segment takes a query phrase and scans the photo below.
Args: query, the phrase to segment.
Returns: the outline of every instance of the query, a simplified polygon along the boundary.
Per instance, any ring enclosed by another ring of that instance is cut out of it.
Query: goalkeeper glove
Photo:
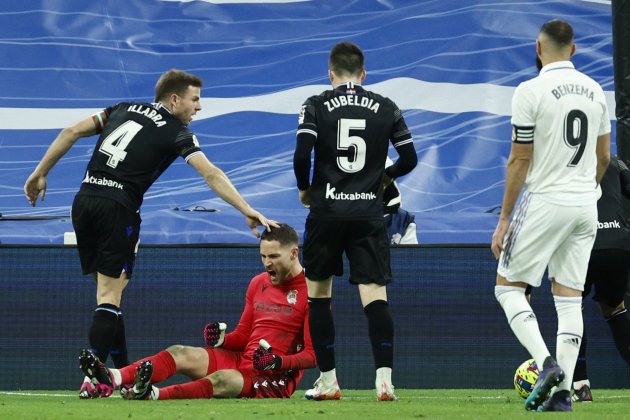
[[[204,329],[204,341],[208,347],[220,347],[224,343],[225,333],[227,327],[226,323],[212,322],[206,325]]]
[[[266,349],[259,347],[254,351],[253,356],[253,365],[255,369],[260,370],[277,370],[281,369],[282,365],[282,358],[274,354],[270,349]]]

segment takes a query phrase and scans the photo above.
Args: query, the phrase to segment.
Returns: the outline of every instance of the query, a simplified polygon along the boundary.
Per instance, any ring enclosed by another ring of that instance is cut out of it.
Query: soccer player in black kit
[[[383,219],[382,206],[383,188],[396,178],[410,172],[418,162],[412,138],[400,110],[390,99],[364,89],[361,84],[366,76],[363,51],[351,42],[342,42],[333,47],[329,56],[329,76],[333,89],[307,99],[300,111],[294,162],[294,169],[301,203],[310,210],[305,226],[303,256],[309,298],[311,335],[321,374],[313,388],[306,392],[305,398],[315,400],[333,400],[341,398],[335,367],[334,339],[335,331],[331,308],[333,275],[341,276],[343,272],[342,256],[345,251],[350,267],[349,283],[358,285],[362,304],[368,320],[369,335],[376,366],[376,391],[378,401],[396,400],[392,380],[394,328],[387,301],[386,286],[391,280],[389,245]],[[384,169],[390,141],[400,157],[392,166]],[[310,177],[311,156],[314,149],[314,169],[312,181]]]
[[[630,365],[630,317],[624,304],[624,296],[626,292],[630,270],[630,216],[624,208],[622,200],[630,198],[630,171],[625,163],[617,157],[612,156],[609,166],[601,182],[602,195],[597,204],[598,212],[598,227],[596,239],[591,253],[583,296],[587,297],[594,285],[595,290],[593,298],[599,305],[601,312],[610,328],[617,349],[622,358]],[[586,364],[586,335],[584,335],[574,374],[573,383],[574,393],[573,402],[590,402],[592,398]]]
[[[177,157],[181,157],[201,174],[211,189],[245,216],[247,224],[258,237],[257,226],[261,225],[268,229],[276,224],[251,207],[239,193],[224,172],[210,162],[202,151],[195,135],[187,128],[193,117],[201,108],[200,103],[202,80],[194,75],[174,69],[163,74],[155,85],[155,103],[120,103],[84,119],[60,132],[24,185],[24,192],[31,205],[35,206],[38,197],[43,201],[46,190],[48,173],[54,166],[80,138],[100,134],[80,188],[72,204],[72,217],[83,274],[93,274],[96,281],[96,307],[88,336],[92,351],[104,362],[111,353],[115,367],[120,368],[128,364],[125,330],[120,305],[123,291],[132,275],[139,236],[141,220],[139,212],[145,192]],[[82,398],[96,398],[110,395],[111,390],[85,380],[78,395]],[[85,370],[94,367],[82,366]]]

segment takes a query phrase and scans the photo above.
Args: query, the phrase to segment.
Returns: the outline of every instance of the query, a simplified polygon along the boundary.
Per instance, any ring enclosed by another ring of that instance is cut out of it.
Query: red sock
[[[190,399],[213,398],[213,384],[208,378],[202,378],[197,380],[186,383],[169,386],[160,389],[158,400],[177,399]]]
[[[134,382],[137,366],[139,366],[142,361],[149,360],[153,361],[153,374],[151,380],[152,383],[158,383],[176,374],[176,365],[172,356],[168,351],[164,350],[153,356],[139,360],[124,368],[120,369],[122,384],[131,384]]]

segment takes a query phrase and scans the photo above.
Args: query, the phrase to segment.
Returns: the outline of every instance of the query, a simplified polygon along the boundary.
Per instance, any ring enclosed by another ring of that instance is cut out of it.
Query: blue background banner
[[[327,57],[332,44],[346,39],[356,42],[366,51],[367,87],[392,98],[400,106],[412,132],[419,159],[417,169],[400,181],[404,207],[416,216],[421,243],[489,243],[501,201],[506,160],[510,145],[510,99],[515,86],[534,75],[534,41],[540,25],[551,18],[564,18],[574,25],[578,49],[574,64],[603,85],[614,115],[611,10],[610,1],[480,1],[438,0],[416,1],[283,1],[244,3],[209,1],[104,0],[95,2],[50,0],[3,1],[0,15],[0,212],[4,216],[67,216],[95,143],[95,138],[81,139],[50,174],[46,200],[35,208],[29,208],[21,190],[25,180],[59,130],[98,110],[123,100],[152,101],[154,84],[161,73],[174,67],[194,72],[204,78],[202,110],[191,124],[209,158],[225,171],[250,202],[268,216],[302,228],[306,212],[300,205],[291,166],[299,106],[307,97],[328,88]],[[148,192],[143,207],[143,242],[148,244],[231,243],[256,243],[239,214],[213,194],[194,170],[179,158]],[[0,241],[5,244],[61,244],[70,224],[67,219],[32,221],[0,221]],[[198,208],[215,209],[219,211],[195,213],[184,210]]]

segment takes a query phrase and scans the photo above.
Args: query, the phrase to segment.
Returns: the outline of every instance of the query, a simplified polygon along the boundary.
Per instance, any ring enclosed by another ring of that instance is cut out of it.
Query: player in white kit
[[[542,25],[536,44],[536,50],[541,70],[538,76],[519,85],[515,91],[512,102],[512,145],[508,161],[502,209],[492,240],[492,252],[499,261],[496,280],[495,295],[506,314],[509,324],[515,335],[536,361],[541,373],[532,393],[524,405],[527,410],[552,411],[572,411],[570,389],[583,329],[581,299],[591,250],[597,229],[597,187],[610,161],[610,118],[603,90],[594,80],[576,70],[570,59],[575,51],[572,27],[565,21],[553,20]],[[556,357],[552,357],[541,335],[535,315],[524,294],[527,285],[538,287],[547,267],[558,318]],[[514,217],[510,220],[521,189],[523,193]],[[549,396],[555,385],[557,390]]]

